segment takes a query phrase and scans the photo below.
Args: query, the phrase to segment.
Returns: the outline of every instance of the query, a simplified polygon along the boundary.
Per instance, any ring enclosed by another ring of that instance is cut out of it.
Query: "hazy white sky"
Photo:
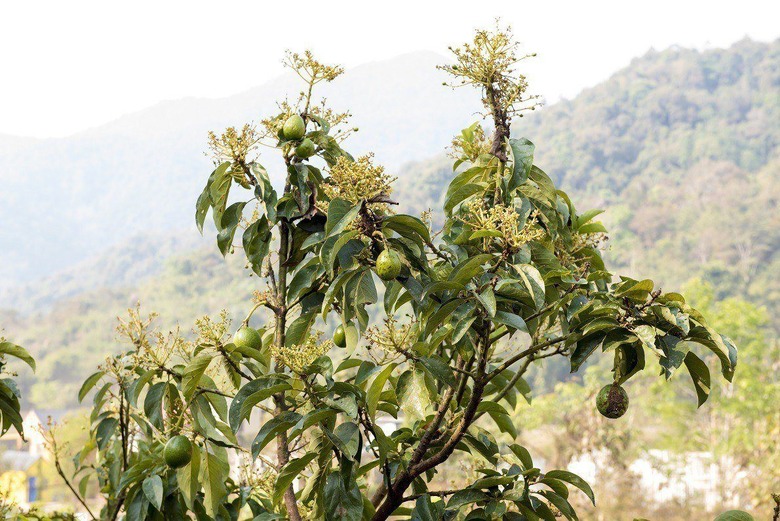
[[[322,58],[352,66],[420,49],[446,53],[447,46],[467,39],[474,28],[490,25],[497,15],[512,25],[519,39],[539,56],[529,70],[534,90],[551,100],[573,96],[583,88],[595,84],[652,47],[660,49],[676,44],[701,48],[726,46],[746,36],[766,42],[780,37],[780,4],[777,0],[705,1],[694,0],[614,1],[478,1],[307,1],[177,1],[35,0],[15,2],[0,0],[0,51],[3,73],[0,83],[0,133],[44,137],[68,135],[166,99],[228,96],[264,82],[283,72],[280,60],[284,49],[313,48]]]

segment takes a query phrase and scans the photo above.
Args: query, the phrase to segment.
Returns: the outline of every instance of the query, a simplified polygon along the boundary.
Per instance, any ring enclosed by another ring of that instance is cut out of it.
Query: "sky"
[[[251,1],[222,0],[218,2],[143,0],[128,2],[69,0],[32,0],[20,2],[3,2],[0,23],[0,54],[4,71],[0,85],[0,134],[45,138],[67,136],[163,101],[188,97],[224,97],[250,89],[284,73],[281,61],[284,50],[313,49],[323,60],[354,66],[424,49],[447,55],[447,47],[467,40],[475,28],[492,26],[497,16],[512,28],[526,50],[539,56],[524,66],[535,92],[542,94],[549,103],[598,83],[651,48],[659,50],[675,45],[702,49],[727,46],[745,37],[767,42],[780,37],[780,3],[775,0],[742,0],[737,3],[719,0],[589,1],[421,1]]]

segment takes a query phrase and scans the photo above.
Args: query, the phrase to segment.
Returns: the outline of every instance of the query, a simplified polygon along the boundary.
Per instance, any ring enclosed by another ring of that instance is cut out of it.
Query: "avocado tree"
[[[732,380],[737,349],[676,293],[664,293],[650,280],[615,278],[605,267],[599,250],[607,230],[595,219],[599,211],[578,212],[572,202],[533,161],[533,143],[510,135],[511,121],[537,104],[515,66],[522,60],[509,31],[478,31],[473,41],[453,50],[454,62],[441,68],[453,77],[453,86],[473,86],[480,92],[492,135],[476,122],[453,140],[454,167],[440,216],[444,225],[434,233],[429,216],[418,217],[396,212],[390,177],[371,155],[354,158],[343,146],[352,131],[348,117],[314,98],[317,85],[337,79],[343,69],[318,62],[310,53],[288,54],[286,62],[303,82],[302,94],[259,124],[209,135],[216,166],[196,204],[196,222],[201,231],[210,211],[223,256],[242,249],[257,289],[247,317],[234,329],[226,315],[198,320],[193,336],[156,332],[136,309],[119,329],[133,347],[110,360],[81,387],[80,400],[94,390],[91,443],[76,455],[76,476],[68,480],[79,495],[96,479],[105,501],[97,517],[108,519],[300,519],[381,520],[394,516],[409,519],[577,519],[568,499],[570,486],[594,499],[590,486],[568,470],[537,469],[528,450],[510,440],[519,434],[507,411],[531,392],[523,377],[531,365],[549,357],[568,357],[575,372],[591,357],[607,356],[614,360],[614,374],[594,405],[607,417],[618,418],[629,406],[623,384],[654,358],[667,379],[684,366],[702,405],[710,392],[710,372],[699,351],[715,352],[725,379]],[[480,477],[453,490],[442,488],[441,470],[462,454],[480,459]],[[265,165],[283,166],[284,185],[276,187],[256,154],[260,144],[269,147]]]

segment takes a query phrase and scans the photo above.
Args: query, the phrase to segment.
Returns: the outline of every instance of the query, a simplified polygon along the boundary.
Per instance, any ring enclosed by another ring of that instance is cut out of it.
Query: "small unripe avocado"
[[[376,262],[376,274],[382,279],[386,281],[393,280],[399,276],[401,269],[401,260],[398,254],[393,250],[389,249],[385,249],[378,255]]]
[[[258,331],[253,328],[247,326],[243,326],[233,335],[233,342],[236,347],[243,348],[248,348],[256,350],[260,350],[262,347],[262,339]]]
[[[737,510],[730,510],[719,515],[714,521],[754,521],[754,518],[749,514],[743,511]]]
[[[620,417],[627,411],[629,404],[629,399],[625,390],[619,384],[612,384],[604,387],[599,391],[596,399],[598,411],[604,416],[611,419],[615,419]]]
[[[164,448],[164,458],[167,465],[172,468],[182,468],[190,462],[192,455],[192,448],[190,440],[182,435],[177,435],[168,440]]]
[[[308,138],[304,138],[302,142],[295,148],[295,155],[300,158],[305,159],[310,157],[314,154],[316,149],[314,144],[312,140]]]
[[[333,341],[336,346],[342,348],[346,347],[346,337],[344,327],[340,324],[336,329],[333,335]]]
[[[300,115],[294,114],[286,120],[283,126],[283,135],[288,140],[299,140],[304,137],[306,130],[305,122]]]

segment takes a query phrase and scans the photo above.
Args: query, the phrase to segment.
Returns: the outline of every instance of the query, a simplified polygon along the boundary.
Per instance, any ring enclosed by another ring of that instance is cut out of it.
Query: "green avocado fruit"
[[[342,348],[346,347],[347,343],[346,342],[346,336],[344,328],[341,324],[336,329],[333,335],[333,341],[336,346]]]
[[[304,137],[306,130],[305,122],[300,115],[294,114],[286,120],[283,126],[283,136],[288,140],[299,140]]]
[[[726,512],[725,512],[716,517],[714,521],[754,521],[754,518],[749,514],[743,511],[737,510],[731,510]]]
[[[620,385],[614,384],[603,387],[599,392],[596,399],[598,411],[604,416],[611,419],[615,419],[621,417],[627,411],[629,403],[629,398],[625,390]]]
[[[243,326],[233,335],[233,342],[236,347],[243,348],[249,348],[255,350],[260,350],[262,347],[262,340],[261,336],[257,330],[247,326]]]
[[[315,151],[315,145],[312,140],[308,138],[304,138],[302,142],[295,148],[295,155],[302,159],[306,159],[314,155]]]
[[[394,251],[390,249],[385,249],[378,255],[376,262],[376,273],[381,279],[387,281],[395,279],[399,276],[401,269],[401,260],[399,255]]]
[[[164,458],[167,465],[172,468],[180,468],[186,465],[190,462],[192,455],[192,445],[188,438],[182,435],[178,435],[169,439],[164,448]]]

